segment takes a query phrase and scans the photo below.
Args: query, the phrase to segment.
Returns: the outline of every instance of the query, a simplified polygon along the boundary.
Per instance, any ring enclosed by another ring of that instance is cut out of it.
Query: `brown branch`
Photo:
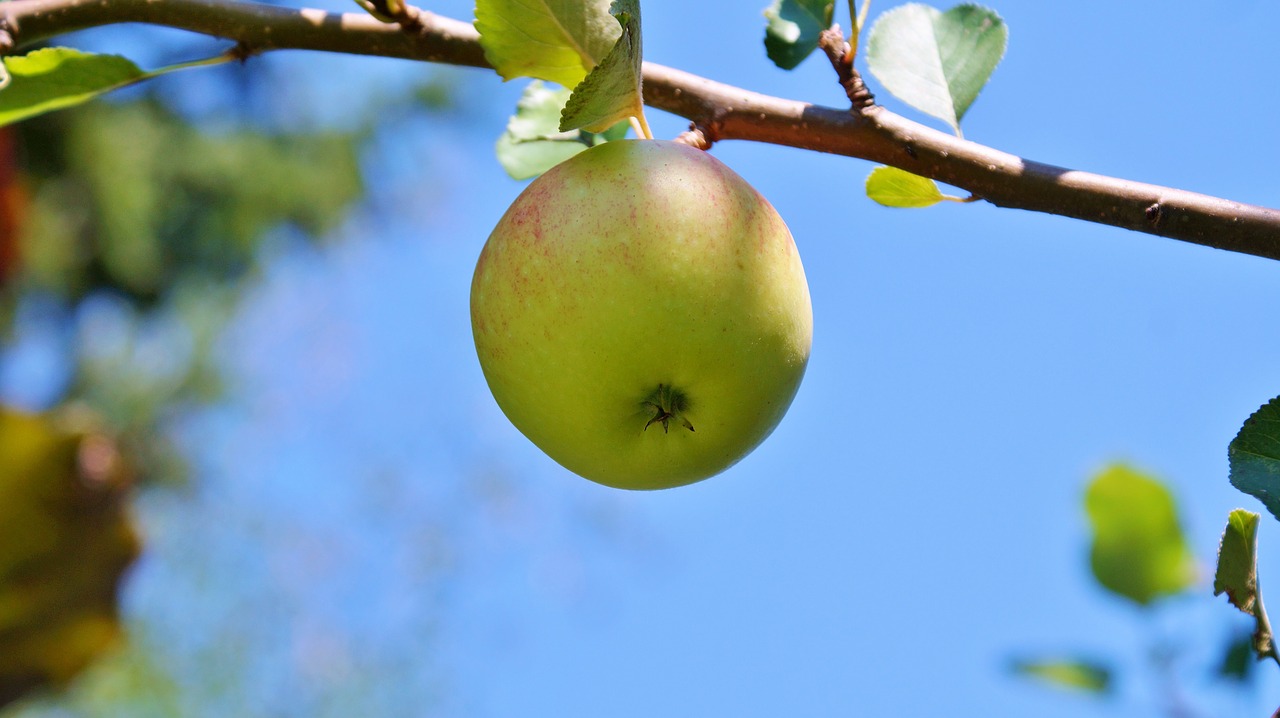
[[[404,32],[398,25],[388,24],[362,13],[339,14],[317,10],[284,8],[257,3],[222,0],[19,0],[0,4],[0,28],[8,32],[17,47],[83,29],[121,23],[141,23],[171,27],[236,41],[259,52],[281,49],[297,49],[380,56],[485,68],[490,67],[478,42],[478,35],[470,24],[422,11],[417,14],[422,28],[415,34]]]
[[[962,188],[995,205],[1057,214],[1262,257],[1280,260],[1280,211],[1180,190],[1065,169],[1024,159],[917,124],[868,101],[851,112],[758,94],[660,65],[644,63],[645,103],[690,119],[708,141],[751,140],[855,157],[887,164]],[[15,48],[76,30],[117,23],[134,22],[168,26],[232,40],[256,52],[280,49],[302,49],[389,57],[489,68],[472,25],[421,11],[421,28],[411,33],[366,15],[290,9],[245,2],[221,0],[13,0],[0,3],[0,39],[7,33]]]

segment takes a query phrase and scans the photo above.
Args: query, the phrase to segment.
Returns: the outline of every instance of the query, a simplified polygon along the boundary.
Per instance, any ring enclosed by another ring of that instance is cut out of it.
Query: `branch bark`
[[[1176,189],[1103,176],[1032,161],[941,132],[906,119],[872,102],[848,111],[759,94],[647,61],[644,66],[645,104],[689,119],[711,141],[734,139],[770,143],[864,159],[887,164],[962,188],[998,206],[1050,213],[1272,259],[1280,259],[1280,211]],[[117,23],[144,23],[172,27],[235,41],[250,54],[281,49],[298,49],[380,56],[484,68],[490,68],[472,25],[424,11],[418,14],[419,25],[406,30],[365,15],[283,8],[235,0],[11,0],[0,5],[0,44],[8,51],[73,31]]]

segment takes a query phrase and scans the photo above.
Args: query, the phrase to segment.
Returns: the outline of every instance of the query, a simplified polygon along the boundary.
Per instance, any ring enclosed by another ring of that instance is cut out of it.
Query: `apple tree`
[[[11,0],[0,5],[0,122],[35,136],[52,114],[163,76],[230,64],[252,74],[254,57],[279,51],[310,50],[462,66],[528,82],[496,149],[497,159],[514,179],[537,178],[497,225],[476,271],[471,316],[480,360],[497,402],[520,430],[561,465],[601,483],[628,488],[664,488],[700,480],[721,471],[759,443],[782,418],[804,371],[810,339],[809,295],[790,234],[772,207],[742,179],[705,155],[721,142],[745,140],[874,162],[862,182],[867,201],[915,211],[945,202],[1030,210],[1268,259],[1280,259],[1280,210],[1043,163],[966,139],[960,125],[1005,55],[1010,30],[996,10],[968,3],[943,10],[912,2],[871,14],[870,1],[776,0],[764,11],[763,53],[780,69],[825,61],[844,102],[830,107],[761,93],[644,60],[642,10],[637,0],[478,0],[474,20],[449,18],[397,0],[359,0],[362,10],[342,13],[227,0]],[[244,275],[255,233],[269,220],[323,227],[357,192],[348,137],[307,137],[265,145],[232,136],[202,148],[207,164],[133,177],[199,194],[210,166],[243,178],[238,191],[213,198],[238,212],[169,214],[161,194],[137,207],[110,192],[112,183],[138,167],[105,131],[95,167],[112,169],[91,209],[100,218],[102,251],[86,264],[22,263],[28,286],[54,283],[73,298],[105,284],[139,305],[172,302],[175,311],[200,311],[181,288],[230,282]],[[1093,568],[1100,585],[1140,605],[1187,590],[1194,581],[1174,511],[1157,483],[1123,467],[1100,473],[1085,499],[1095,533]],[[59,43],[69,33],[126,22],[175,28],[226,41],[215,54],[145,69],[123,55],[86,52]],[[79,442],[48,475],[105,476],[99,454],[134,446],[144,473],[160,471],[162,449],[147,443],[154,414],[112,410],[111,398],[87,390],[76,396],[108,414],[109,432],[66,429],[48,444]],[[1213,587],[1257,623],[1248,650],[1280,662],[1261,597],[1256,562],[1257,515],[1240,509],[1229,517]],[[1229,448],[1231,483],[1280,517],[1280,412],[1274,399],[1248,419]],[[85,661],[44,663],[7,682],[0,666],[0,702],[43,682],[64,683]],[[1066,684],[1104,686],[1087,664],[1027,660],[1018,670]],[[686,119],[689,128],[670,142],[654,138],[646,107]],[[31,425],[33,435],[67,425],[63,418],[5,414],[0,427]],[[207,379],[194,364],[159,402],[178,401]],[[326,177],[288,168],[296,154],[319,154],[335,171]],[[146,220],[170,230],[162,243],[139,247],[127,241]],[[109,588],[133,552],[122,527],[119,550],[109,551]],[[84,139],[109,122],[143,122],[114,109],[87,123]],[[172,127],[151,150],[161,165],[164,143],[204,143]],[[615,409],[596,407],[600,388],[622,383]],[[943,124],[945,131],[906,118],[894,106],[907,106]],[[46,229],[40,246],[64,244],[65,226]],[[0,563],[0,590],[25,575]],[[23,632],[47,628],[41,616],[21,615]],[[741,369],[704,380],[714,360]],[[642,378],[626,375],[633,364],[646,364]],[[692,348],[692,365],[678,364],[679,353]]]

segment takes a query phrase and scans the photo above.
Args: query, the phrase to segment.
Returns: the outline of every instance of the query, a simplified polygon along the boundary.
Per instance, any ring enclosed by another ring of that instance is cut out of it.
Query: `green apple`
[[[673,142],[642,140],[605,143],[584,151],[541,175],[514,201],[491,234],[479,258],[471,289],[471,319],[480,365],[500,409],[525,436],[563,467],[601,484],[628,489],[661,489],[695,482],[723,471],[754,449],[778,424],[796,393],[811,351],[812,317],[809,292],[797,248],[778,212],[745,180],[704,151]]]

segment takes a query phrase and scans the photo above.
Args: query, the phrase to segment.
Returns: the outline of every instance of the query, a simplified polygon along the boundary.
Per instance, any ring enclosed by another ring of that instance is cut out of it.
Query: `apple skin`
[[[500,409],[526,437],[566,469],[601,484],[624,489],[661,489],[693,483],[719,473],[744,457],[771,433],[786,412],[798,388],[811,351],[812,315],[808,286],[793,237],[774,208],[742,178],[708,153],[673,141],[637,140],[612,142],[593,147],[552,168],[529,185],[498,222],[479,257],[471,289],[471,322],[480,365]]]

